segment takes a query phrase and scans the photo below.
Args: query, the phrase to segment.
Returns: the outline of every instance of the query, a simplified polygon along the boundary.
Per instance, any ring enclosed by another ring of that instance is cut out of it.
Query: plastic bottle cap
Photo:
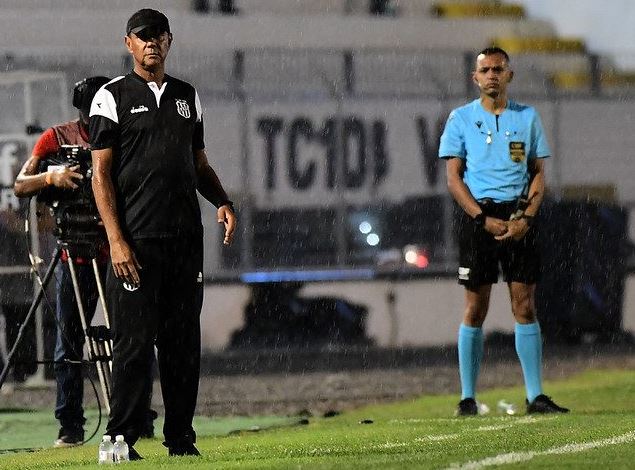
[[[122,435],[117,435],[116,437],[116,441],[119,442],[123,442],[124,440],[124,436]]]
[[[103,435],[102,440],[105,441],[109,441],[111,440],[111,436],[109,435]]]

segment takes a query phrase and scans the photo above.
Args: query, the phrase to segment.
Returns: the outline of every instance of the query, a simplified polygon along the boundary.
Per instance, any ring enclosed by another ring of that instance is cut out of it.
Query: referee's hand
[[[224,224],[225,231],[223,243],[225,245],[230,245],[233,239],[237,221],[236,217],[230,205],[228,204],[222,206],[217,209],[217,219],[219,224]]]
[[[529,229],[529,226],[525,219],[521,219],[523,218],[504,222],[507,227],[507,231],[503,234],[499,236],[495,236],[495,239],[500,241],[508,239],[512,239],[518,241],[522,239],[525,235]]]
[[[485,230],[494,236],[498,240],[502,236],[503,236],[507,233],[508,229],[507,223],[503,220],[498,218],[487,216],[485,219],[485,227],[484,225]]]

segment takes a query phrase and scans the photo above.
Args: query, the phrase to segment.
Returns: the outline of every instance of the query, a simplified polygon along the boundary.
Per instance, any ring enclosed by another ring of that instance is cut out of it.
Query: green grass
[[[502,398],[521,405],[524,391],[520,388],[495,389],[483,393],[478,397],[494,410],[489,416],[457,419],[452,417],[457,395],[431,396],[385,405],[369,406],[331,418],[311,418],[309,425],[290,426],[292,418],[259,418],[197,419],[195,426],[199,435],[198,446],[204,456],[200,458],[168,458],[158,439],[141,441],[135,447],[145,457],[145,461],[130,463],[131,468],[245,469],[292,468],[330,469],[335,468],[394,469],[409,468],[444,468],[472,463],[471,468],[481,468],[487,464],[506,462],[505,455],[518,463],[504,463],[496,468],[603,468],[633,468],[635,459],[635,372],[594,370],[565,381],[546,383],[546,390],[564,405],[572,408],[572,414],[556,416],[525,416],[523,412],[511,417],[496,415],[495,403]],[[71,449],[53,449],[0,455],[0,469],[99,468],[96,464],[97,440],[83,447]],[[0,449],[6,449],[10,441],[14,446],[27,447],[23,442],[34,442],[38,434],[50,443],[51,433],[43,434],[46,426],[40,423],[46,419],[42,413],[0,413]],[[232,429],[248,429],[255,425],[260,426],[261,432],[227,433]],[[359,424],[363,420],[372,420],[371,424]]]

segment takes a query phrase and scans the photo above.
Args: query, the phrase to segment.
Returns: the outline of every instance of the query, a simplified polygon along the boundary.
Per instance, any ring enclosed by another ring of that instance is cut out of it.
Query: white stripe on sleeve
[[[107,88],[102,87],[96,93],[91,104],[89,115],[91,117],[97,115],[105,117],[117,123],[118,123],[118,117],[116,105],[114,98],[111,92],[106,89]]]
[[[197,118],[196,121],[201,123],[202,119],[202,109],[198,93],[195,89],[195,105],[197,114]]]

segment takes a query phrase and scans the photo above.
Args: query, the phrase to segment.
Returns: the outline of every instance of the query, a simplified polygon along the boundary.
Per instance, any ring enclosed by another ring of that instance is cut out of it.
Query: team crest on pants
[[[139,287],[138,285],[134,285],[130,283],[126,282],[124,282],[123,285],[124,289],[125,289],[130,292],[132,292],[136,291]]]
[[[191,115],[189,106],[186,100],[177,99],[176,101],[176,105],[178,114],[185,118],[189,118]]]

